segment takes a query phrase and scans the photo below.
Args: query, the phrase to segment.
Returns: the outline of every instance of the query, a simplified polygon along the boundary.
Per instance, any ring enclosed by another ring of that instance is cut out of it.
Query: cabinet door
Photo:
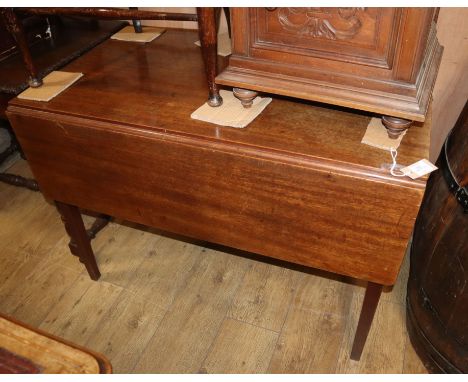
[[[250,9],[251,31],[251,52],[253,56],[262,55],[261,50],[280,52],[282,61],[292,63],[312,57],[355,63],[389,69],[391,68],[398,36],[397,32],[401,17],[401,10],[394,8],[369,8],[353,7],[343,8],[311,7],[303,8],[254,8]]]

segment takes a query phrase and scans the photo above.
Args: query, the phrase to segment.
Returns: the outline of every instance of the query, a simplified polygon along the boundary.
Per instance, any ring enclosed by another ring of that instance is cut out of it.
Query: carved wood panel
[[[290,8],[258,8],[250,10],[250,17],[253,27],[251,31],[253,55],[256,49],[264,49],[288,52],[305,56],[322,57],[339,61],[353,62],[390,69],[392,65],[397,36],[396,32],[401,12],[394,8],[374,8],[352,7],[343,8],[317,7]]]
[[[355,37],[358,32],[362,29],[362,23],[360,14],[357,10],[365,10],[365,8],[352,7],[344,8],[314,7],[298,8],[300,7],[283,7],[278,9],[277,16],[279,22],[284,30],[292,32],[302,36],[307,35],[314,37],[321,37],[332,40],[341,39],[349,39]]]

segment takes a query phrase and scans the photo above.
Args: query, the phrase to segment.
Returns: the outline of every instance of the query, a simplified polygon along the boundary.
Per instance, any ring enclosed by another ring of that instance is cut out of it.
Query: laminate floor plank
[[[13,208],[12,206],[16,204],[21,205],[19,204],[27,202],[27,205],[23,207],[34,208],[35,204],[37,207],[37,203],[34,203],[34,199],[29,194],[31,191],[17,187],[12,186],[5,183],[0,182],[0,216],[4,217],[9,209]],[[26,210],[20,210],[19,213],[20,213]],[[7,228],[6,226],[2,228]]]
[[[113,373],[125,373],[133,368],[152,337],[164,315],[166,312],[147,300],[125,289],[119,296],[116,302],[108,311],[97,325],[94,332],[90,337],[86,344],[87,347],[93,349],[106,355],[114,366]]]
[[[416,353],[416,352],[411,344],[410,339],[406,338],[405,354],[404,356],[403,373],[408,374],[428,374],[428,370],[425,368],[423,363]]]
[[[12,203],[17,203],[21,199],[28,201],[28,206],[31,207],[31,198],[30,191],[26,189],[19,187],[15,187],[2,182],[0,182],[0,216],[2,211],[8,206]],[[22,159],[19,159],[9,167],[6,172],[32,178],[31,171],[26,161]]]
[[[202,365],[226,315],[235,293],[241,282],[249,263],[247,259],[212,250],[206,250],[190,273],[186,285],[179,292],[169,310],[166,314],[140,360],[133,371],[139,373],[194,373],[199,372]]]
[[[98,324],[111,308],[122,291],[122,288],[113,285],[102,281],[98,282],[90,280],[88,274],[81,274],[77,280],[69,290],[65,293],[61,299],[50,311],[40,326],[40,328],[53,334],[64,338],[84,346],[96,329]]]
[[[125,287],[129,285],[133,279],[139,277],[138,269],[140,265],[148,255],[157,245],[161,237],[145,230],[141,230],[130,226],[113,224],[111,229],[103,229],[92,243],[98,265],[101,272],[101,280],[108,282],[121,287]]]
[[[403,305],[381,300],[377,308],[374,318],[360,361],[354,361],[349,358],[351,348],[354,335],[362,304],[363,297],[360,292],[354,296],[351,307],[344,338],[340,348],[336,372],[341,373],[402,373],[405,353],[405,347],[407,334],[405,324],[405,309]]]
[[[44,199],[41,193],[15,187],[3,184],[0,184],[2,188],[8,188],[9,202],[0,209],[0,221],[5,221],[0,232],[0,240],[3,248],[7,247],[24,252],[30,255],[46,253],[54,247],[59,239],[64,235],[64,229],[61,220],[54,206],[47,203]],[[34,234],[25,234],[28,232],[34,232]],[[21,230],[17,229],[22,226]]]
[[[186,283],[189,276],[196,263],[200,261],[207,251],[202,247],[167,237],[160,237],[160,240],[153,246],[146,251],[145,257],[137,269],[133,272],[129,273],[128,289],[151,301],[163,309],[168,309],[173,302],[176,294]]]
[[[345,283],[313,275],[305,275],[302,279],[280,335],[269,369],[270,373],[332,373],[335,368],[347,321],[347,311],[349,310],[350,286]]]
[[[332,314],[340,316],[347,316],[350,306],[351,298],[356,287],[343,281],[331,279],[327,275],[317,274],[305,274],[298,285],[296,294],[293,301],[293,305],[301,309]]]
[[[298,282],[303,275],[299,272],[282,267],[259,262],[254,262],[247,272],[242,284],[231,306],[228,316],[238,320],[278,332],[281,330]]]
[[[4,297],[11,293],[15,294],[16,289],[20,289],[31,282],[31,280],[36,280],[40,278],[44,275],[50,274],[50,269],[54,264],[47,255],[37,254],[32,255],[7,248],[1,251],[2,256],[6,256],[13,257],[13,264],[8,261],[8,257],[4,260],[8,267],[2,269],[2,275],[5,271],[5,276],[0,277],[5,281],[0,286],[0,293],[3,297],[0,301],[0,306],[9,304],[10,299]],[[17,265],[17,269],[11,269],[15,264]],[[17,297],[11,297],[12,300]]]
[[[26,160],[19,158],[16,162],[11,165],[7,170],[8,173],[12,173],[21,176],[34,179],[34,177],[30,168]]]
[[[273,331],[232,319],[226,319],[223,323],[208,356],[204,362],[201,371],[204,373],[264,373],[266,372],[278,338],[278,333]],[[236,348],[235,352],[231,351]]]
[[[8,248],[0,248],[0,291],[2,286],[6,284],[8,280],[15,276],[15,274],[26,259],[25,255],[16,250]],[[16,284],[16,278],[14,282]]]
[[[35,277],[31,277],[27,282],[17,286],[11,291],[2,290],[2,310],[13,316],[19,320],[35,327],[38,327],[55,304],[62,299],[66,292],[77,279],[79,275],[78,273],[58,265],[51,265],[45,272]]]

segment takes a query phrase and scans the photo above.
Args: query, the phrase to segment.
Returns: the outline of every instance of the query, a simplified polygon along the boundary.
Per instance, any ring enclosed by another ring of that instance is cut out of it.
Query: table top
[[[199,39],[196,31],[169,30],[161,36],[148,44],[109,40],[66,66],[61,70],[85,73],[83,77],[71,87],[49,102],[42,102],[14,99],[10,102],[10,106],[26,108],[31,112],[43,111],[114,123],[150,132],[171,134],[269,151],[279,156],[299,158],[303,161],[314,160],[332,161],[341,166],[350,166],[371,176],[391,182],[418,188],[424,187],[426,179],[413,180],[392,177],[382,165],[391,163],[390,152],[360,143],[372,115],[367,113],[303,100],[274,96],[271,104],[249,125],[243,129],[224,127],[191,119],[190,114],[207,100],[207,87],[200,48],[193,43]],[[398,163],[408,165],[428,156],[431,118],[429,117],[425,123],[411,127],[403,140],[398,151]],[[221,66],[227,64],[220,58]]]
[[[69,374],[110,373],[112,369],[109,361],[102,356],[36,329],[30,327],[13,319],[0,315],[0,373],[11,373],[32,374],[43,373],[47,374],[54,373]]]

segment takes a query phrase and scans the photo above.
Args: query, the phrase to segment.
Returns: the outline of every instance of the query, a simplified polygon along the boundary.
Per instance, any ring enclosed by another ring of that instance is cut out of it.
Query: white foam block
[[[39,101],[43,101],[47,102],[65,90],[83,76],[83,73],[58,71],[54,71],[43,78],[43,86],[36,88],[28,88],[18,95],[18,98],[23,99]]]
[[[257,96],[254,100],[252,106],[249,108],[244,108],[239,100],[230,91],[222,90],[221,89],[220,94],[223,99],[223,104],[218,107],[211,107],[206,103],[192,113],[191,118],[223,126],[239,128],[244,128],[258,116],[267,106],[272,100],[272,98],[262,98]]]
[[[371,118],[361,142],[362,143],[378,148],[385,150],[389,150],[392,148],[397,149],[402,141],[403,137],[406,133],[406,131],[401,134],[398,138],[394,139],[389,138],[385,127],[382,123],[380,118]]]
[[[153,41],[155,39],[165,32],[164,28],[146,26],[142,26],[142,33],[136,33],[133,26],[127,26],[111,36],[111,39],[123,41],[137,42],[141,42],[145,43]]]

